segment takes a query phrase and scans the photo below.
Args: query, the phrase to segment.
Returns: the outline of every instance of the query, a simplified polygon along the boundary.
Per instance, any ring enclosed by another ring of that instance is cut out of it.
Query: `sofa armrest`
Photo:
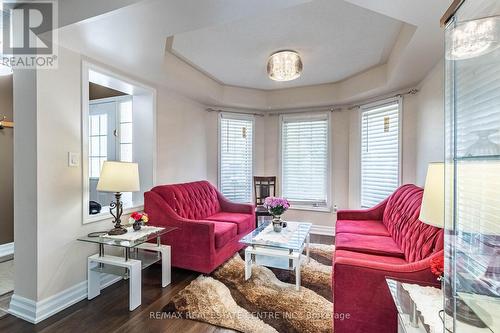
[[[387,277],[410,281],[416,281],[423,284],[439,286],[439,282],[430,270],[430,261],[433,257],[444,255],[442,250],[425,259],[417,262],[400,265],[343,257],[334,259],[334,293],[335,333],[362,332],[396,332],[397,322],[397,312],[386,282]],[[343,320],[337,318],[344,318]]]
[[[192,220],[180,217],[157,193],[149,191],[144,194],[145,198],[144,209],[149,217],[151,225],[160,227],[171,226],[179,229],[162,236],[162,240],[171,245],[176,247],[176,250],[187,251],[194,254],[199,253],[215,252],[215,235],[214,224],[212,221]]]
[[[337,210],[337,220],[382,220],[385,209],[388,199],[387,197],[385,200],[373,207],[368,209],[354,210]]]
[[[222,211],[226,212],[235,213],[251,214],[255,215],[255,205],[251,204],[247,204],[235,203],[230,201],[226,198],[225,198],[223,194],[218,191],[217,192],[218,199],[221,207]]]

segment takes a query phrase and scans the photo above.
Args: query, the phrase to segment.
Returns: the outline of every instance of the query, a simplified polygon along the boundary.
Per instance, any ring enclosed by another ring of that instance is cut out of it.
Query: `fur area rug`
[[[310,250],[311,260],[302,266],[301,275],[301,290],[295,290],[295,277],[293,271],[288,271],[268,268],[256,265],[252,266],[252,277],[245,282],[244,275],[244,261],[238,253],[221,266],[209,276],[201,275],[177,294],[163,310],[171,316],[201,321],[246,333],[265,332],[310,333],[332,332],[333,318],[331,263],[333,247],[315,244],[311,244]]]

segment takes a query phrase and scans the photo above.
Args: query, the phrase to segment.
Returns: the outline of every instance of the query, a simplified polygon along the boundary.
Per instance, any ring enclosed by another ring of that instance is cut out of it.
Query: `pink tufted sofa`
[[[237,204],[229,201],[213,186],[207,180],[189,183],[158,186],[145,193],[145,212],[150,216],[150,224],[156,226],[172,226],[179,229],[162,236],[161,242],[172,246],[172,266],[207,273],[211,272],[244,246],[238,241],[254,229],[255,213],[255,206],[248,204]]]
[[[430,260],[434,257],[443,255],[443,230],[423,223],[418,220],[424,190],[414,185],[404,185],[375,207],[365,210],[342,210],[337,212],[335,251],[333,266],[334,306],[335,317],[334,321],[335,333],[397,333],[397,312],[384,278],[390,277],[427,284],[439,285],[436,278],[430,271]]]

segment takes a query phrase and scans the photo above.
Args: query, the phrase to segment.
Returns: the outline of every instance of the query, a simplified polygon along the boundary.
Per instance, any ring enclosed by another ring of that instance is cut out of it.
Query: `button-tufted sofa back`
[[[198,220],[203,219],[220,211],[220,205],[218,200],[217,191],[208,181],[198,181],[189,183],[157,186],[153,188],[152,191],[160,195],[171,208],[180,216],[184,218]]]
[[[395,191],[388,199],[383,218],[383,222],[386,227],[395,241],[403,251],[408,262],[414,262],[425,258],[437,251],[443,249],[443,230],[426,224],[420,221],[419,217],[423,194],[423,189],[414,185],[409,184],[402,186]]]

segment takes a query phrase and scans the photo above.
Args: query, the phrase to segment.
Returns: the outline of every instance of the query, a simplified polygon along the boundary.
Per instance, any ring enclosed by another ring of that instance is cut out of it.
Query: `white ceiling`
[[[341,0],[315,0],[308,3],[250,18],[175,35],[171,52],[223,84],[229,85],[267,90],[320,84],[340,81],[375,66],[386,63],[403,24],[402,22]],[[268,79],[266,71],[266,62],[271,53],[285,49],[297,50],[302,58],[304,66],[303,75],[298,79],[287,82],[278,82]]]
[[[202,0],[88,0],[93,10],[86,10],[81,0],[61,0],[60,12],[66,19],[60,19],[64,26],[59,29],[59,44],[65,48],[70,49],[148,83],[165,87],[204,104],[265,109],[284,107],[283,100],[297,107],[348,103],[389,93],[418,84],[443,56],[443,32],[439,25],[439,18],[453,0]],[[265,71],[266,58],[271,52],[283,48],[293,48],[301,52],[304,59],[304,74],[301,79],[280,85],[267,79]],[[175,36],[173,45],[177,52],[194,64],[194,67],[168,52],[170,36]],[[258,89],[237,88],[232,85],[262,88]],[[306,86],[283,89],[297,84]]]

